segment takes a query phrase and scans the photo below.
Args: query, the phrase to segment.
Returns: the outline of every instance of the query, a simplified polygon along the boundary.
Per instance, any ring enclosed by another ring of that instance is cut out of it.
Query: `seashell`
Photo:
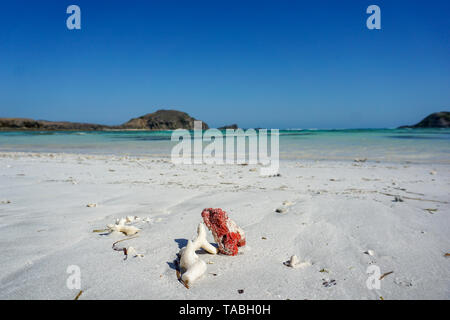
[[[127,255],[129,256],[138,257],[142,257],[145,255],[137,253],[135,249],[135,248],[130,246],[130,247],[127,248]]]
[[[289,267],[296,268],[302,268],[308,266],[312,265],[311,264],[310,262],[300,262],[300,261],[296,255],[292,255],[289,261],[284,262],[284,266],[285,265]]]

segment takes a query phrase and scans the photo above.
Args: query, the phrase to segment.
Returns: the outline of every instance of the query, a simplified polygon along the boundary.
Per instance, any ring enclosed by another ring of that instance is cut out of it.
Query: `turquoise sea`
[[[366,158],[370,161],[429,163],[450,163],[450,129],[348,129],[344,130],[280,130],[280,159],[344,160],[352,160],[356,158]],[[171,142],[171,131],[106,131],[78,132],[57,131],[53,132],[38,131],[14,132],[0,132],[0,151],[29,152],[52,152],[141,156],[151,156],[170,157],[172,147],[178,142]]]

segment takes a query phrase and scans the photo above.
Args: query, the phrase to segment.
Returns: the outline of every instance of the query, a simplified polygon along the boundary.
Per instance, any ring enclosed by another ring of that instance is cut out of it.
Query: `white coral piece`
[[[119,218],[121,219],[116,219],[116,225],[125,225],[127,221],[126,218]]]
[[[136,216],[126,216],[128,217],[123,217],[119,219],[116,219],[116,225],[122,225],[129,224],[136,221],[140,220],[140,218]]]
[[[205,227],[203,223],[198,224],[197,233],[197,237],[193,242],[195,249],[196,250],[200,248],[202,248],[209,253],[214,254],[216,254],[218,250],[217,249],[217,248],[210,244],[207,240],[206,235],[206,231]]]
[[[133,222],[133,221],[137,220],[138,217],[136,216],[127,216],[126,218],[126,222],[129,223]]]
[[[186,247],[182,248],[180,251],[180,267],[185,270],[181,278],[186,285],[188,285],[192,283],[202,276],[206,271],[206,263],[198,257],[195,251],[202,248],[209,253],[213,254],[217,254],[217,248],[212,245],[207,241],[206,236],[206,230],[203,223],[199,223],[197,230],[197,237],[194,241],[189,240]]]
[[[199,258],[197,254],[195,252],[195,248],[192,241],[190,240],[189,240],[186,247],[182,248],[180,252],[181,255],[180,260],[180,267],[184,269],[187,269],[195,263]]]
[[[133,226],[129,226],[121,224],[110,224],[106,227],[112,232],[121,232],[128,236],[133,235],[140,231],[141,230]]]
[[[205,227],[203,223],[198,224],[197,233],[197,237],[193,240],[191,241],[194,249],[194,252],[199,249],[201,248],[211,254],[217,254],[218,250],[218,249],[209,243],[206,238],[206,231]],[[188,247],[185,247],[180,250],[180,255],[182,255],[184,250]]]
[[[198,256],[195,252],[195,247],[193,242],[189,239],[187,246],[181,250],[180,267],[185,270],[181,277],[181,278],[186,285],[189,285],[199,278],[205,273],[206,269],[206,263],[198,257]]]
[[[181,277],[184,283],[188,286],[198,279],[199,278],[206,272],[206,263],[202,260],[198,259],[195,263],[191,265]]]
[[[127,236],[136,234],[140,229],[136,227],[127,225],[128,224],[132,222],[137,220],[139,218],[136,216],[128,216],[125,218],[116,219],[116,220],[115,224],[111,224],[107,225],[107,227],[110,231],[111,232],[121,232],[127,235]]]

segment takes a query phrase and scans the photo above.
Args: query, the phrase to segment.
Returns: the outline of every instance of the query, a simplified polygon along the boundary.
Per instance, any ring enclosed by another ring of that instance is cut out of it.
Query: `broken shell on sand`
[[[144,257],[144,255],[136,252],[136,251],[133,246],[132,248],[131,246],[127,248],[127,256],[138,257]]]
[[[124,255],[126,256],[125,259],[125,260],[129,257],[127,256],[138,257],[144,257],[144,255],[139,253],[132,247],[131,246],[127,248],[125,247],[116,247],[116,245],[117,243],[125,241],[134,239],[138,237],[139,236],[135,236],[133,237],[124,239],[114,242],[112,246],[113,250],[118,251],[123,251]]]
[[[292,255],[294,256],[291,256],[290,260],[287,261],[283,263],[285,265],[289,267],[296,268],[300,268],[308,266],[312,265],[311,264],[310,262],[300,262],[300,261],[296,255]]]
[[[117,224],[113,225],[114,224],[110,224],[106,227],[112,232],[121,232],[128,236],[133,235],[140,231],[141,230],[133,226],[129,226],[121,224]]]

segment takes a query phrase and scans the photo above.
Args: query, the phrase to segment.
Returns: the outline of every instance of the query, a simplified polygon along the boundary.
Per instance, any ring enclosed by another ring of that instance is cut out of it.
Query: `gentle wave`
[[[343,159],[366,158],[379,161],[450,162],[450,129],[406,129],[328,129],[324,130],[306,129],[291,129],[279,131],[280,140],[280,157],[287,159]],[[0,132],[0,151],[39,152],[91,153],[100,154],[161,155],[170,156],[172,147],[178,142],[171,141],[171,135],[173,131],[16,131]]]

